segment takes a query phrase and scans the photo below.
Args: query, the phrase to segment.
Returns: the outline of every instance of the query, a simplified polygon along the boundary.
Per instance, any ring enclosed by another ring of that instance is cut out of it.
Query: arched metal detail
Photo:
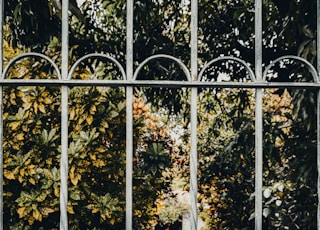
[[[68,79],[69,81],[72,77],[72,73],[73,74],[76,68],[81,62],[90,58],[101,58],[110,60],[112,63],[116,64],[116,65],[119,69],[121,73],[123,80],[125,80],[127,79],[125,71],[121,64],[114,58],[109,55],[96,53],[92,53],[94,54],[88,54],[82,57],[75,62],[72,66],[69,72],[67,80]]]
[[[152,60],[157,59],[163,58],[164,59],[168,59],[172,60],[178,64],[183,71],[187,79],[187,81],[192,81],[191,76],[189,70],[181,60],[177,58],[170,55],[162,54],[156,54],[158,55],[153,55],[144,60],[137,68],[133,76],[133,80],[137,80],[137,77],[140,71],[143,67],[147,63]]]
[[[1,79],[5,79],[5,77],[7,74],[12,65],[18,61],[27,57],[38,57],[44,59],[50,63],[53,67],[58,76],[58,79],[61,80],[62,78],[59,68],[53,61],[52,59],[51,59],[47,56],[40,53],[31,52],[29,53],[25,53],[17,56],[10,61],[5,68],[1,77]]]
[[[263,73],[263,81],[267,81],[267,77],[268,71],[272,69],[272,67],[274,67],[276,63],[278,63],[283,60],[289,59],[294,60],[301,62],[306,65],[307,68],[311,74],[313,78],[313,82],[315,83],[319,83],[319,79],[317,71],[313,65],[309,62],[303,58],[302,58],[298,56],[290,55],[286,55],[278,58],[271,62],[266,68]]]
[[[245,67],[246,70],[248,71],[249,75],[251,81],[254,82],[256,81],[255,75],[253,71],[247,63],[243,60],[239,58],[231,56],[223,56],[214,59],[205,64],[205,65],[199,73],[198,77],[198,81],[201,81],[204,73],[209,67],[216,63],[220,61],[229,61],[231,60],[236,62],[240,64]]]

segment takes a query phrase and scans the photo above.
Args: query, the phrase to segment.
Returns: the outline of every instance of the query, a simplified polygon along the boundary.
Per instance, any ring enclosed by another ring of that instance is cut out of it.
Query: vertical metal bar
[[[1,84],[0,89],[0,229],[3,229],[3,212],[4,208],[3,197],[3,146],[3,92],[3,88]],[[3,0],[0,0],[0,79],[3,79],[3,28],[3,19],[4,17],[3,12],[4,14],[3,8],[4,8],[3,4]]]
[[[317,95],[317,171],[318,175],[317,184],[317,193],[318,197],[317,210],[317,229],[320,229],[320,90],[318,90]],[[320,81],[320,0],[317,0],[317,62],[318,84]]]
[[[191,141],[190,162],[190,191],[191,213],[191,220],[190,222],[191,228],[189,229],[193,230],[197,230],[198,221],[197,204],[197,190],[198,186],[197,179],[198,161],[197,148],[197,92],[198,92],[196,87],[191,88]]]
[[[61,151],[60,174],[61,179],[60,194],[60,230],[67,230],[68,228],[67,204],[68,200],[68,187],[67,183],[68,179],[68,86],[62,86],[61,97]],[[62,79],[67,81],[68,77],[68,12],[69,0],[62,0],[62,51],[61,49],[62,54],[61,59],[62,57],[61,67]]]
[[[131,87],[127,87],[126,92],[126,230],[131,230],[132,228],[132,214],[133,210],[132,189],[133,161],[133,128],[132,109],[133,87],[129,86]]]
[[[320,228],[320,90],[318,90],[317,95],[317,173],[318,171],[317,187],[318,201],[317,208],[317,229],[319,230]],[[319,43],[319,40],[318,41]]]
[[[61,181],[60,192],[60,229],[63,230],[67,230],[68,228],[67,204],[68,200],[68,188],[67,184],[68,178],[68,87],[66,86],[62,86],[61,99],[61,147],[62,145],[60,168]]]
[[[132,119],[133,113],[132,114],[133,86],[127,86],[126,89],[126,230],[131,230],[132,228],[133,198],[132,192],[133,170],[133,117]],[[127,56],[126,65],[126,74],[128,80],[132,80],[133,76],[133,8],[134,0],[127,0],[126,31],[126,58]]]
[[[198,63],[197,61],[198,57],[198,1],[196,0],[192,0],[191,3],[191,71],[192,79],[193,81],[197,81]]]
[[[4,59],[3,54],[3,29],[4,13],[4,7],[3,0],[0,0],[0,49],[1,47],[0,52],[0,74],[2,77],[3,67],[3,57]]]
[[[68,16],[68,12],[69,0],[62,0],[62,43],[62,51],[61,49],[62,55],[62,61],[61,65],[62,77],[64,80],[68,79],[68,47],[69,39],[68,35],[69,33]]]
[[[317,0],[317,63],[318,79],[318,84],[320,81],[320,0]]]
[[[197,202],[198,183],[197,182],[198,161],[197,146],[197,92],[199,91],[194,86],[191,90],[191,115],[190,113],[191,119],[191,135],[190,164],[190,191],[191,213],[191,218],[190,222],[191,226],[191,230],[197,230],[198,221]],[[198,30],[198,0],[192,0],[191,3],[191,71],[192,81],[197,81],[197,77],[198,67],[197,62],[198,56],[197,52]]]
[[[262,102],[262,98],[263,90],[259,87],[256,91],[255,131],[255,229],[259,230],[262,229],[262,196],[263,174],[263,123]],[[255,0],[255,72],[257,81],[262,81],[262,0]]]
[[[4,193],[3,188],[3,150],[3,110],[3,88],[1,84],[0,89],[0,184],[0,207],[1,205],[0,214],[0,229],[3,229],[3,214],[4,209],[3,196]],[[2,75],[2,72],[1,73]]]
[[[3,88],[4,87],[0,86],[0,108],[1,106],[0,115],[0,145],[1,143],[0,150],[0,165],[1,163],[0,170],[1,170],[0,177],[0,184],[1,182],[0,189],[0,205],[1,207],[0,212],[1,210],[0,217],[0,229],[3,229],[3,218],[4,210],[3,193],[4,195],[3,186],[3,149],[2,145],[3,145],[3,107]]]
[[[257,89],[256,92],[256,110],[255,114],[256,118],[255,125],[255,176],[255,229],[259,230],[262,229],[262,200],[263,170],[263,138],[262,106],[262,89]]]

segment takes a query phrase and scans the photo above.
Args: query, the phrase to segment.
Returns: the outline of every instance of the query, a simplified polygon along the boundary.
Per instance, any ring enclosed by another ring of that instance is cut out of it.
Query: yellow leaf
[[[105,214],[100,214],[101,219],[106,220],[107,218]]]
[[[96,106],[94,105],[93,104],[90,108],[90,114],[94,115],[96,111]]]
[[[5,156],[4,163],[5,165],[13,161],[13,158],[6,158]]]
[[[29,219],[28,217],[28,221],[29,225],[33,225],[35,218],[34,217],[30,217]]]
[[[33,217],[37,220],[41,222],[42,220],[42,215],[39,211],[38,209],[34,209],[33,212]]]
[[[100,153],[104,153],[106,150],[106,148],[104,147],[100,147],[96,150]]]
[[[76,186],[77,185],[79,180],[81,179],[81,175],[79,174],[78,174],[73,177],[70,176],[70,181],[71,179],[72,184]]]
[[[10,180],[14,180],[15,178],[15,176],[13,172],[11,171],[4,171],[4,177]]]
[[[84,120],[83,116],[82,118],[81,116],[78,120],[78,124],[82,124]]]
[[[73,166],[75,165],[71,166],[69,174],[71,178],[72,177],[74,176],[75,166]]]
[[[52,158],[48,158],[47,160],[46,158],[46,164],[51,165],[52,165]]]
[[[84,73],[81,73],[80,76],[81,79],[86,80],[88,79],[88,74]]]
[[[19,91],[16,95],[19,97],[24,97],[25,95],[26,94],[22,91]]]
[[[48,214],[55,212],[55,209],[46,207],[42,207],[44,208],[41,208],[41,214],[44,216],[48,216]]]
[[[91,154],[89,155],[91,160],[96,160],[96,155],[95,154]]]
[[[106,165],[105,162],[99,159],[95,161],[92,163],[95,167],[102,167]]]
[[[47,195],[45,192],[43,192],[37,196],[36,201],[38,202],[42,202],[46,199]]]
[[[46,113],[44,104],[41,103],[38,107],[40,112],[45,113]]]
[[[38,109],[38,103],[36,102],[34,102],[34,111],[37,115]]]
[[[24,182],[24,177],[22,176],[18,176],[18,180],[20,183]]]
[[[92,124],[93,120],[93,116],[92,115],[88,115],[86,118],[87,123],[90,125]]]
[[[111,225],[114,225],[115,221],[115,219],[113,217],[110,221]]]
[[[30,97],[22,97],[21,99],[25,104],[26,107],[30,108],[31,103],[30,102],[32,101]]]
[[[6,113],[3,113],[3,118],[5,121],[8,116],[10,114],[8,112],[4,112]]]
[[[75,110],[73,109],[71,109],[70,114],[70,120],[74,120],[75,116]]]
[[[34,123],[34,120],[32,119],[30,119],[26,121],[26,124],[30,124]],[[38,125],[38,120],[37,123]],[[41,125],[41,122],[40,123]]]
[[[30,158],[25,161],[25,165],[29,165],[31,163],[31,159]]]
[[[16,97],[15,93],[11,92],[10,94],[10,98],[13,99],[17,98]]]
[[[34,178],[29,178],[29,182],[34,185],[36,184],[36,182]]]
[[[53,101],[49,98],[48,97],[44,98],[44,99],[43,103],[46,104],[51,104],[52,102]]]
[[[22,131],[27,132],[28,132],[29,129],[27,125],[23,125],[22,127]]]
[[[26,214],[25,211],[26,207],[20,207],[17,211],[18,215],[19,213],[19,218],[23,218]]]
[[[21,168],[23,169],[20,169],[19,174],[22,176],[26,175],[25,174],[25,168]]]
[[[12,192],[4,192],[3,195],[4,196],[10,197],[14,195],[13,194]]]
[[[41,93],[41,97],[46,99],[48,97],[49,93],[48,91],[45,91]]]
[[[10,122],[10,126],[12,130],[16,130],[20,124],[20,122],[19,121],[15,121],[11,123]]]
[[[107,121],[103,121],[101,125],[105,128],[109,128],[109,123]]]
[[[14,150],[20,150],[21,149],[19,144],[13,144],[12,147]]]
[[[47,73],[43,71],[41,73],[40,71],[40,75],[43,79],[44,78],[47,76]]]
[[[10,99],[11,104],[13,105],[17,105],[16,101],[12,99]]]
[[[16,139],[19,141],[24,140],[24,133],[20,133],[16,135]]]
[[[54,190],[54,195],[57,197],[61,196],[60,195],[60,191],[58,187],[55,187]]]
[[[73,211],[73,206],[72,205],[68,205],[67,208],[67,212],[70,214],[75,214],[74,209]]]
[[[92,213],[98,213],[100,211],[99,208],[95,208],[97,207],[93,208]]]

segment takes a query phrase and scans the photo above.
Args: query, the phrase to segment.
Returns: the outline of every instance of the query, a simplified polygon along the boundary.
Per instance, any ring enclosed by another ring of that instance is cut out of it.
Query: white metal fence
[[[117,60],[109,56],[98,54],[90,54],[78,60],[69,71],[68,50],[68,0],[62,0],[62,64],[61,69],[47,56],[37,53],[28,53],[15,57],[3,70],[3,55],[0,51],[0,71],[1,75],[0,82],[0,95],[2,95],[2,86],[38,85],[57,86],[62,88],[61,115],[61,144],[62,148],[60,169],[61,177],[60,202],[60,229],[68,229],[68,216],[67,212],[68,190],[67,184],[68,170],[68,88],[72,86],[117,86],[126,88],[126,197],[126,230],[132,229],[132,211],[133,151],[133,119],[132,114],[133,88],[142,86],[155,87],[186,87],[191,88],[191,131],[190,172],[190,192],[191,210],[190,217],[191,229],[197,230],[197,166],[198,162],[197,153],[197,100],[198,88],[250,88],[255,90],[255,102],[256,106],[255,119],[255,229],[262,229],[262,209],[263,203],[262,199],[263,173],[263,143],[262,92],[264,88],[276,88],[280,87],[291,88],[318,89],[317,114],[317,161],[318,175],[320,171],[320,78],[319,74],[320,68],[320,55],[317,56],[317,68],[313,67],[308,61],[296,56],[287,56],[278,58],[263,70],[262,49],[262,0],[255,0],[255,67],[254,72],[245,61],[234,57],[220,57],[213,60],[209,60],[202,70],[198,71],[197,55],[198,5],[197,1],[191,0],[191,48],[190,52],[191,62],[191,69],[187,68],[185,64],[175,57],[167,55],[157,55],[147,58],[134,71],[133,64],[133,19],[134,15],[133,8],[134,0],[127,0],[126,45],[126,68],[122,67]],[[53,66],[60,78],[56,80],[49,79],[45,80],[27,80],[7,79],[8,70],[15,62],[27,56],[33,56],[45,59]],[[118,67],[122,75],[122,80],[72,80],[71,77],[77,65],[82,61],[93,57],[102,57],[108,59]],[[182,69],[186,76],[187,81],[145,81],[135,79],[144,65],[150,61],[159,58],[165,58],[177,63]],[[266,80],[267,71],[275,64],[285,59],[291,59],[305,64],[313,77],[313,82],[286,83],[270,82]],[[251,82],[205,82],[201,81],[204,71],[217,62],[230,59],[246,68],[251,78]],[[3,151],[2,147],[3,139],[3,112],[1,108],[0,113],[0,179],[1,183],[0,198],[1,213],[0,218],[1,229],[3,229]],[[317,30],[320,31],[320,1],[317,0]],[[320,176],[317,177],[318,200],[320,203]],[[318,229],[320,229],[320,205],[318,205]],[[317,52],[320,53],[320,32],[317,36],[318,45]],[[3,9],[4,0],[0,0],[0,9]],[[3,11],[0,12],[1,24],[3,24]],[[0,37],[2,38],[3,34],[2,27],[0,27]],[[0,107],[4,97],[0,96]],[[2,40],[0,39],[0,47],[3,47]]]

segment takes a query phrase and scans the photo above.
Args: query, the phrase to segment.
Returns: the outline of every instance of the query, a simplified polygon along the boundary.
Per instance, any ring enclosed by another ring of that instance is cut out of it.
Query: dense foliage
[[[77,87],[70,89],[69,130],[69,185],[70,201],[69,205],[70,225],[114,229],[123,228],[124,214],[125,114],[124,89]],[[5,183],[5,219],[8,225],[15,227],[31,225],[35,228],[57,226],[58,214],[60,120],[59,115],[60,89],[52,87],[7,87],[5,91],[4,109],[5,133],[4,151]],[[207,222],[210,229],[225,228],[250,228],[253,221],[254,155],[254,90],[199,90],[198,122],[199,140],[199,199],[201,215]],[[266,228],[275,229],[281,227],[311,229],[316,227],[316,172],[315,91],[271,89],[264,92],[264,224]],[[170,188],[168,178],[175,176],[185,183],[181,187],[188,190],[188,121],[189,117],[188,90],[141,88],[134,104],[135,136],[136,147],[134,192],[135,205],[134,219],[135,227],[150,229],[162,218],[169,222],[181,218],[174,216],[164,216],[171,210],[159,211]],[[237,56],[254,66],[254,0],[199,0],[199,66],[221,54]],[[141,0],[134,3],[134,54],[135,66],[149,56],[160,53],[170,54],[181,59],[189,66],[190,18],[190,1],[149,1]],[[281,55],[299,55],[314,64],[316,55],[316,1],[300,0],[263,0],[263,53],[264,67]],[[91,0],[78,7],[70,0],[70,63],[87,53],[100,52],[112,55],[125,65],[125,1],[115,1]],[[58,65],[60,61],[61,17],[57,1],[46,1],[11,0],[5,2],[5,17],[9,32],[5,34],[6,61],[26,49],[47,53]],[[285,60],[271,69],[268,80],[286,82],[310,80],[310,75],[301,63]],[[25,60],[10,70],[10,78],[54,78],[51,68],[42,60]],[[138,77],[142,79],[171,79],[186,80],[180,69],[171,63],[162,60],[150,63]],[[204,80],[219,81],[223,80],[247,81],[248,73],[235,62],[214,66],[207,71]],[[98,61],[89,60],[78,69],[74,77],[85,79],[94,77],[110,79],[118,74],[113,67],[107,66]],[[169,125],[163,123],[144,104],[146,100],[158,107],[166,107],[170,111],[162,114],[177,116]],[[167,130],[180,123],[185,132],[180,133],[179,142],[173,142]]]
[[[68,205],[69,223],[72,228],[124,229],[125,188],[125,101],[123,88],[88,87],[75,87],[70,89],[69,96],[69,187],[69,201]],[[33,229],[50,229],[59,227],[60,147],[60,89],[55,87],[20,86],[22,87],[6,87],[4,92],[4,156],[5,224],[6,229],[20,229],[29,226]],[[156,199],[169,188],[164,179],[164,172],[170,168],[172,151],[171,142],[165,123],[159,121],[159,117],[152,114],[149,106],[141,97],[134,100],[135,159],[134,204],[135,227],[149,228],[158,222],[158,213]],[[9,72],[8,77],[13,78],[36,78],[55,78],[55,74],[50,75],[43,71],[48,70],[48,65],[45,61],[27,58],[15,65]],[[107,77],[103,73],[106,68],[102,63],[95,73],[91,73],[89,69],[82,69],[75,74],[75,78],[84,79],[95,77]],[[8,57],[17,54],[14,49],[5,42]]]

